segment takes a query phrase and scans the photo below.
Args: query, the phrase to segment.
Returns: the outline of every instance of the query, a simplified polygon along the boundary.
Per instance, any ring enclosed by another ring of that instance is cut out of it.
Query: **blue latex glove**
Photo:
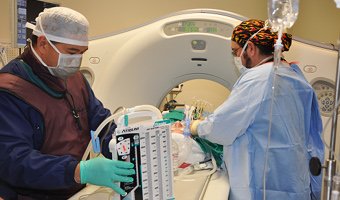
[[[135,170],[133,169],[134,165],[133,163],[108,159],[103,157],[99,157],[85,161],[80,161],[80,178],[82,184],[89,183],[94,185],[110,187],[111,188],[118,193],[124,196],[126,195],[126,192],[113,182],[132,182],[133,178],[127,176],[135,174]]]

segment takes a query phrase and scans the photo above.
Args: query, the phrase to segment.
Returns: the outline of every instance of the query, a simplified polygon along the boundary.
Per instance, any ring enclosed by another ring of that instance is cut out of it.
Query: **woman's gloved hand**
[[[132,182],[133,178],[127,176],[135,174],[135,170],[133,169],[134,165],[133,163],[108,159],[103,157],[99,157],[85,161],[80,161],[80,180],[82,184],[89,183],[94,185],[110,187],[111,188],[118,193],[122,195],[126,195],[126,192],[113,182]]]

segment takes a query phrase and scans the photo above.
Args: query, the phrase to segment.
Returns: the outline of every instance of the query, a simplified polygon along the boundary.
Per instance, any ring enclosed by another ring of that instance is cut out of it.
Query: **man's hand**
[[[127,176],[135,174],[135,170],[133,169],[134,165],[133,163],[108,159],[103,157],[99,157],[85,161],[81,161],[79,165],[80,173],[80,181],[82,184],[89,183],[94,185],[110,187],[111,188],[118,193],[122,195],[126,195],[126,192],[113,182],[132,182],[133,178]],[[75,181],[77,178],[75,172]]]

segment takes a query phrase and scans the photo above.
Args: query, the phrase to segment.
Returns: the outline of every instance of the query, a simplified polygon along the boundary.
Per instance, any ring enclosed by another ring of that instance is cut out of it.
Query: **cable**
[[[268,162],[268,155],[270,143],[271,137],[272,119],[272,115],[274,100],[275,85],[276,79],[276,71],[274,68],[274,86],[272,88],[271,107],[270,105],[270,117],[268,131],[268,136],[266,149],[265,154],[265,161],[263,173],[263,200],[267,199],[266,198],[266,174]]]
[[[123,110],[122,112],[126,111],[124,107],[118,107],[114,112],[112,115],[107,118],[99,125],[94,134],[95,139],[96,138],[104,127],[109,123],[110,123],[108,129],[106,129],[106,133],[104,134],[102,138],[104,138],[107,134],[109,131],[111,125],[114,120],[118,115],[119,114],[121,114],[120,112],[118,113],[117,112],[122,109]],[[88,156],[92,150],[92,139],[91,139],[83,155],[82,160],[86,160]],[[97,157],[101,154],[96,154],[95,157]],[[102,141],[101,142],[102,144]]]
[[[205,173],[195,174],[179,175],[174,177],[174,180],[181,180],[190,179],[202,177],[207,176],[209,176],[216,172],[217,168],[216,160],[215,160],[213,156],[212,157],[212,161],[213,169],[212,169],[209,171]]]
[[[1,47],[0,50],[0,55],[2,66],[5,66],[6,65],[8,61],[7,60],[7,56],[5,51],[5,47]]]
[[[2,54],[0,54],[0,59],[3,67],[4,65],[5,67],[5,62],[2,56]],[[1,69],[1,68],[0,67],[0,69]]]
[[[103,145],[103,142],[105,138],[109,132],[111,128],[113,121],[114,123],[114,118],[113,120],[109,122],[108,127],[107,127],[105,132],[101,137],[100,144],[101,149]],[[115,114],[120,110],[124,110],[125,108],[121,106],[119,107],[112,113]],[[96,156],[97,157],[99,154]]]
[[[273,78],[273,82],[271,99],[269,115],[269,119],[268,136],[266,149],[265,154],[265,162],[263,172],[263,200],[266,200],[266,176],[268,164],[268,158],[270,143],[271,139],[272,119],[273,108],[275,95],[275,91],[277,83],[276,84],[277,81],[276,76],[277,70],[281,61],[281,51],[283,46],[281,43],[282,29],[280,29],[278,35],[278,40],[276,41],[274,53]]]

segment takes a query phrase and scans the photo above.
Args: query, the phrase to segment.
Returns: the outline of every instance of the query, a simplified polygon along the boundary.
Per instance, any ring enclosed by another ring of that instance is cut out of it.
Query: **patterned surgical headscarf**
[[[264,49],[267,51],[273,52],[274,50],[274,45],[278,37],[277,33],[272,33],[270,29],[271,28],[264,29],[260,31],[259,30],[265,26],[265,22],[261,20],[251,19],[250,20],[244,21],[242,23],[235,27],[231,39],[242,46],[243,47],[247,41],[251,36],[257,32],[259,32],[249,40],[255,44],[255,45],[261,47],[259,48]],[[292,35],[287,33],[283,33],[281,38],[283,46],[283,51],[288,51],[291,45],[292,41]]]

